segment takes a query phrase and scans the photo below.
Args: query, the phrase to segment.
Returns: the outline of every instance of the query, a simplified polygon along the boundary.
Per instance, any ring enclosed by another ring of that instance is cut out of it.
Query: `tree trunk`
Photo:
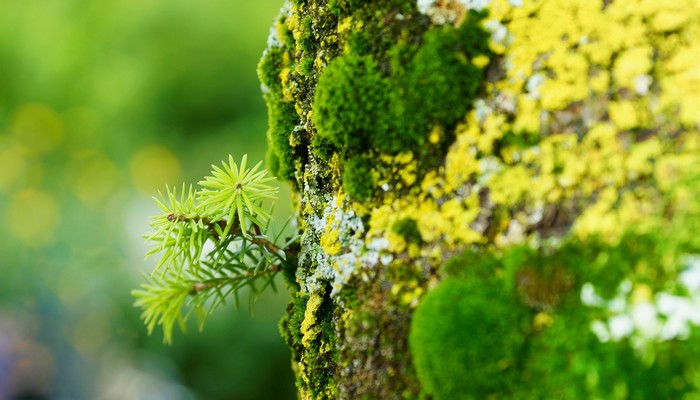
[[[301,398],[391,399],[396,398],[677,398],[700,391],[700,375],[693,359],[700,355],[700,344],[693,333],[700,322],[700,242],[693,230],[700,227],[699,47],[700,13],[697,1],[657,2],[646,1],[410,0],[296,0],[286,3],[274,25],[259,70],[269,111],[270,169],[294,186],[301,239],[298,269],[286,272],[293,294],[280,328],[293,353],[293,365]]]

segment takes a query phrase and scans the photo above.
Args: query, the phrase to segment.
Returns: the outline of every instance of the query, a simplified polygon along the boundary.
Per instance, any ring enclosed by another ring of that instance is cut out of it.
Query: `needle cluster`
[[[269,184],[274,178],[267,176],[267,171],[260,168],[261,162],[248,170],[245,154],[238,165],[231,157],[219,167],[213,164],[211,174],[198,183],[199,189],[183,184],[181,189],[166,187],[166,193],[153,198],[163,213],[151,218],[152,233],[145,235],[146,239],[152,246],[146,256],[159,255],[159,259],[153,271],[145,277],[146,282],[131,294],[136,298],[135,305],[143,310],[141,316],[151,334],[156,326],[162,326],[165,343],[171,343],[173,326],[177,323],[184,332],[187,320],[194,312],[200,330],[208,316],[231,295],[239,304],[239,294],[243,288],[248,288],[251,296],[255,297],[267,286],[274,286],[274,277],[287,263],[285,250],[297,239],[293,238],[278,246],[279,235],[273,238],[267,236],[271,213],[262,207],[263,201],[276,199],[277,189]]]

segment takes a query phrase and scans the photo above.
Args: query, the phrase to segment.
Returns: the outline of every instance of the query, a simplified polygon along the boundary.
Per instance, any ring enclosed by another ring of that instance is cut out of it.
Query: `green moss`
[[[282,92],[282,85],[279,76],[279,72],[284,66],[283,60],[285,51],[282,47],[270,47],[265,52],[258,65],[257,72],[260,82],[272,92],[277,94]]]
[[[489,40],[490,33],[484,30],[481,24],[482,20],[487,17],[487,12],[483,11],[479,12],[472,10],[467,15],[465,21],[457,29],[457,34],[459,38],[459,49],[466,57],[471,58],[480,55],[490,55]]]
[[[314,111],[313,118],[318,133],[349,153],[366,152],[370,147],[370,137],[385,135],[389,127],[387,109],[388,111],[387,85],[377,68],[376,62],[370,56],[360,56],[349,54],[337,58],[330,63],[318,80],[313,106]]]
[[[420,234],[416,220],[411,218],[405,218],[397,221],[392,225],[392,230],[403,237],[407,243],[412,243],[420,245],[422,242],[422,238]]]
[[[297,387],[315,399],[321,399],[334,398],[337,386],[334,380],[335,372],[335,365],[334,361],[337,356],[335,345],[335,331],[333,323],[333,305],[329,295],[323,293],[331,291],[327,290],[318,294],[321,298],[321,304],[310,316],[308,308],[313,297],[299,292],[293,292],[287,308],[287,312],[280,322],[279,329],[287,344],[291,349],[294,362],[303,364],[303,373],[297,373]],[[307,324],[311,323],[313,325],[305,327],[307,332],[311,330],[317,332],[310,341],[304,342],[304,330],[305,318]]]
[[[313,17],[310,15],[305,15],[301,20],[299,31],[300,32],[299,39],[299,43],[302,50],[306,52],[311,53],[315,52],[318,46],[318,40],[314,36]]]
[[[524,327],[528,320],[528,311],[494,285],[479,281],[448,279],[427,295],[414,314],[409,337],[409,344],[417,373],[426,393],[437,399],[482,399],[492,395],[503,396],[511,391],[517,379],[516,369],[525,340]]]
[[[299,73],[303,76],[308,76],[312,74],[313,74],[314,68],[314,62],[313,58],[309,57],[305,57],[300,60],[299,65]]]
[[[418,145],[424,143],[426,135],[432,125],[452,126],[463,117],[471,106],[472,100],[476,94],[483,77],[482,71],[470,62],[471,57],[480,54],[487,54],[484,45],[487,39],[486,33],[466,22],[460,30],[447,26],[425,33],[424,42],[406,68],[406,74],[403,79],[404,92],[395,93],[396,113],[395,120],[401,122],[400,129]]]
[[[312,139],[311,148],[312,151],[320,161],[324,162],[328,162],[331,158],[334,153],[340,151],[328,138],[318,135],[317,135]]]
[[[280,71],[285,67],[284,62],[285,49],[278,47],[272,47],[267,49],[258,65],[258,75],[261,82],[268,90],[264,96],[268,109],[268,141],[269,145],[267,157],[268,170],[274,175],[282,179],[293,180],[294,176],[294,167],[293,150],[289,143],[289,135],[299,123],[299,118],[292,102],[284,102],[282,96],[282,85],[279,75]]]
[[[299,122],[299,118],[296,112],[293,104],[282,101],[271,92],[265,96],[268,106],[268,139],[270,146],[268,153],[268,166],[272,174],[280,178],[294,181],[294,171],[295,173],[293,148],[290,144],[290,135]]]
[[[471,63],[471,57],[486,53],[487,34],[479,27],[477,15],[472,15],[460,28],[442,27],[426,33],[420,45],[395,44],[377,55],[376,37],[384,37],[361,30],[352,31],[348,40],[350,52],[334,59],[319,77],[313,101],[313,119],[318,135],[341,151],[342,160],[346,163],[343,181],[347,192],[356,199],[370,200],[373,187],[369,165],[356,156],[374,151],[394,154],[409,150],[419,154],[433,125],[449,126],[457,123],[468,110],[481,82],[482,71]],[[441,160],[442,153],[431,148],[430,157]],[[315,147],[323,150],[329,147],[314,139],[317,143]],[[384,29],[382,24],[374,24],[372,29]],[[380,67],[376,60],[385,60],[385,65]],[[318,157],[322,159],[327,158],[328,154]],[[443,138],[446,144],[449,138]]]
[[[450,325],[453,333],[467,329],[455,322],[445,322],[447,317],[430,317],[443,314],[455,321],[468,321],[478,315],[486,318],[482,323],[491,326],[490,333],[472,331],[471,338],[478,334],[495,335],[500,327],[490,321],[510,309],[517,314],[525,303],[536,312],[543,312],[548,323],[523,330],[513,329],[511,333],[526,332],[517,362],[518,377],[503,383],[498,392],[499,398],[526,399],[576,399],[587,398],[632,399],[683,398],[690,393],[696,393],[698,371],[694,361],[700,352],[700,338],[691,333],[689,340],[677,340],[647,344],[648,348],[640,349],[634,340],[626,339],[615,342],[601,342],[590,330],[591,321],[604,317],[596,307],[582,307],[579,296],[583,282],[592,282],[598,294],[607,300],[615,296],[621,281],[633,274],[636,281],[649,287],[653,293],[669,290],[668,282],[676,279],[660,268],[645,268],[649,265],[668,265],[672,272],[680,262],[679,255],[698,253],[698,240],[689,238],[681,239],[669,232],[689,228],[687,221],[677,226],[662,225],[637,232],[635,226],[614,246],[599,237],[583,241],[571,239],[548,251],[533,249],[527,246],[517,246],[498,253],[469,251],[451,259],[441,270],[447,278],[436,290],[427,295],[415,315],[411,335],[423,325],[424,334],[410,341],[419,377],[428,391],[437,398],[480,398],[488,393],[463,385],[461,391],[437,373],[427,373],[430,354],[440,354],[460,341],[468,346],[498,346],[478,338],[473,345],[465,336],[450,343],[437,327]],[[476,378],[465,368],[452,367],[464,383]],[[428,349],[420,342],[429,338],[445,345],[430,344]],[[692,225],[698,221],[691,212],[685,219]],[[458,293],[468,293],[469,301],[461,301]],[[512,302],[514,292],[518,294],[519,305]],[[460,355],[462,360],[475,359],[470,355]],[[490,379],[485,375],[479,375],[481,379]]]
[[[306,365],[304,376],[301,377],[303,381],[300,387],[304,388],[311,394],[311,398],[318,399],[326,399],[333,398],[336,391],[335,374],[337,351],[335,344],[335,330],[333,322],[333,314],[334,306],[329,294],[330,290],[321,293],[323,300],[317,312],[315,325],[318,327],[318,334],[316,338],[310,346],[305,347],[304,352],[304,356]]]
[[[350,0],[337,0],[321,5],[311,2],[296,2],[295,17],[299,24],[292,33],[285,23],[286,16],[282,15],[276,25],[283,46],[268,49],[260,63],[259,73],[262,83],[271,90],[266,96],[270,115],[269,150],[268,162],[272,172],[283,179],[294,180],[297,158],[303,166],[306,154],[297,154],[288,141],[295,126],[309,126],[309,116],[314,126],[302,140],[310,144],[318,160],[327,160],[333,152],[339,152],[346,171],[344,185],[359,198],[368,199],[369,184],[357,178],[369,176],[367,167],[358,166],[357,156],[377,152],[393,154],[409,150],[418,155],[434,123],[448,128],[465,114],[479,85],[482,72],[470,63],[474,55],[485,54],[488,35],[479,25],[480,15],[472,13],[459,28],[445,27],[431,29],[427,19],[417,11],[414,3],[392,0],[366,7],[366,1]],[[351,16],[353,23],[348,30],[337,34],[337,20]],[[342,52],[319,72],[314,61],[318,58],[325,59]],[[431,165],[442,156],[443,151],[430,150],[430,160],[422,160]],[[285,67],[293,72],[284,75],[284,95],[281,74]],[[450,138],[441,138],[447,144]]]
[[[372,175],[372,161],[370,157],[366,156],[357,156],[347,161],[343,177],[343,186],[347,194],[353,199],[361,201],[367,201],[371,199],[375,191],[375,184]]]
[[[553,325],[531,339],[530,356],[524,366],[523,380],[519,393],[520,398],[545,399],[554,398],[571,400],[587,398],[628,399],[679,399],[692,392],[694,373],[698,368],[693,365],[700,349],[700,340],[676,341],[659,344],[658,358],[645,360],[638,354],[628,341],[602,343],[589,331],[590,316],[580,309],[572,309],[557,317]]]
[[[290,298],[290,301],[287,306],[287,312],[281,320],[279,326],[280,332],[285,341],[292,351],[293,359],[298,362],[303,353],[301,326],[304,319],[304,314],[309,295],[304,295],[299,292],[293,292]]]

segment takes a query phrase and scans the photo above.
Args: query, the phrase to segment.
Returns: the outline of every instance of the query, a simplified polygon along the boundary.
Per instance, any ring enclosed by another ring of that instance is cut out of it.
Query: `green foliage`
[[[426,296],[414,314],[409,337],[409,344],[417,373],[426,393],[437,399],[482,399],[495,394],[504,394],[516,377],[515,372],[525,339],[522,328],[528,314],[524,308],[493,284],[486,282],[448,279]]]
[[[212,175],[199,182],[202,189],[194,191],[191,185],[187,191],[184,183],[179,196],[176,189],[167,189],[165,196],[155,200],[163,214],[151,218],[152,233],[146,239],[155,245],[146,255],[162,254],[155,269],[141,289],[132,292],[136,299],[135,305],[143,309],[142,316],[151,334],[157,324],[163,327],[165,343],[172,343],[172,328],[177,322],[184,331],[187,318],[194,312],[201,329],[208,315],[229,296],[233,295],[238,305],[238,291],[247,286],[252,296],[272,284],[276,274],[287,262],[285,251],[293,242],[293,238],[280,247],[274,243],[279,237],[269,240],[265,234],[271,216],[262,206],[262,200],[275,199],[277,190],[268,184],[273,178],[267,176],[267,170],[260,170],[261,163],[247,169],[247,155],[238,166],[230,155],[227,163],[223,162],[221,167],[213,166]],[[262,287],[256,287],[256,281],[262,281]],[[212,249],[205,250],[208,243]]]

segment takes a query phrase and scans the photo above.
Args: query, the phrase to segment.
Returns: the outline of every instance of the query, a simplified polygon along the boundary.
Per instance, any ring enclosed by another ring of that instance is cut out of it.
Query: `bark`
[[[692,332],[700,319],[690,305],[700,299],[700,241],[691,232],[700,225],[698,133],[700,114],[698,68],[700,13],[694,3],[665,5],[660,2],[523,1],[295,0],[284,4],[258,69],[269,111],[270,170],[294,186],[301,237],[298,268],[286,272],[293,293],[280,329],[291,349],[301,398],[675,398],[698,391],[699,377],[693,360],[700,348]]]

